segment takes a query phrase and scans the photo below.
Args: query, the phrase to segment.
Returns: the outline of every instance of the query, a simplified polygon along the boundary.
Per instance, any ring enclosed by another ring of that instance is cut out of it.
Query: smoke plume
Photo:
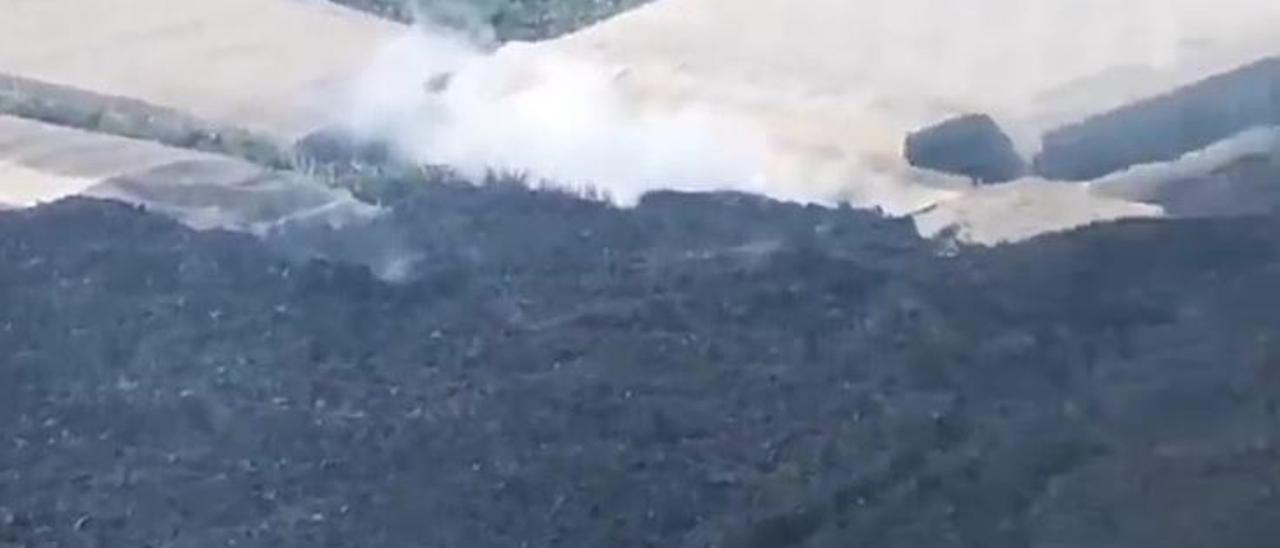
[[[625,15],[551,42],[493,44],[480,19],[450,12],[451,27],[432,14],[373,61],[353,94],[349,124],[356,133],[389,141],[404,160],[449,166],[477,179],[487,171],[516,172],[570,186],[594,185],[625,204],[650,189],[733,189],[804,201],[843,201],[905,213],[966,192],[967,182],[910,168],[902,161],[901,144],[906,133],[959,114],[989,113],[1017,142],[1020,153],[1031,156],[1046,130],[1280,50],[1271,30],[1280,20],[1280,8],[1264,0],[1137,0],[1120,5],[1110,0],[979,0],[942,7],[928,0],[892,2],[836,0],[659,0]]]

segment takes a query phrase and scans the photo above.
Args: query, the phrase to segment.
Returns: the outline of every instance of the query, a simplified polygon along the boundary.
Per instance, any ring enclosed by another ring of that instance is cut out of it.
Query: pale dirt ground
[[[36,170],[5,161],[0,161],[0,199],[0,210],[27,207],[75,194],[96,183],[97,179],[87,179]]]
[[[275,172],[232,158],[163,146],[155,143],[93,133],[0,115],[0,205],[27,207],[73,195],[115,199],[146,206],[198,229],[221,228],[257,233],[277,223],[304,220],[339,225],[376,216],[378,208],[358,202],[346,192],[335,190],[293,174]]]
[[[28,206],[78,193],[104,180],[176,162],[218,158],[210,155],[168,147],[149,142],[91,133],[8,116],[0,115],[0,201],[14,205]]]
[[[1280,5],[1266,0],[1133,0],[1119,4],[1110,0],[974,0],[956,3],[927,0],[660,0],[540,47],[571,55],[590,57],[626,71],[622,81],[641,103],[706,102],[739,106],[748,115],[761,117],[770,128],[785,138],[897,151],[902,133],[956,114],[984,112],[1022,131],[1039,132],[1280,52]]]
[[[212,121],[294,139],[329,122],[326,107],[336,90],[366,63],[389,38],[401,34],[403,26],[317,0],[0,0],[0,71],[111,95],[126,96],[185,111]]]
[[[612,91],[627,110],[680,118],[692,110],[730,118],[725,127],[749,127],[767,140],[764,174],[748,190],[801,201],[846,199],[900,213],[929,208],[916,218],[925,234],[955,223],[965,238],[985,242],[1005,241],[1109,218],[1160,214],[1158,208],[1096,193],[1095,185],[1072,188],[1034,181],[977,190],[904,166],[900,147],[906,132],[961,112],[991,112],[1029,152],[1039,131],[1280,51],[1280,5],[1259,0],[1137,0],[1119,5],[1108,0],[1049,1],[987,0],[942,5],[924,0],[881,2],[866,0],[661,0],[560,39],[536,44],[512,44],[490,58],[488,71],[509,72],[513,95],[538,99],[531,107],[544,113],[573,101],[575,90],[558,102],[564,59],[587,63],[610,76]],[[330,122],[332,114],[324,106],[344,81],[363,70],[387,40],[405,33],[402,27],[314,0],[0,0],[0,71],[153,102],[221,122],[293,137]],[[0,165],[9,180],[0,202],[25,204],[81,189],[129,165],[142,172],[175,152],[116,144],[119,150],[96,156],[96,144],[73,154],[54,146],[48,155],[0,150]],[[503,86],[490,86],[480,105],[479,125],[511,125],[511,120],[492,118],[493,103],[506,101]],[[36,147],[23,132],[0,126],[0,140],[15,150]],[[500,138],[501,151],[477,151],[483,158],[502,160],[513,140]],[[549,140],[536,123],[512,139]]]
[[[403,34],[404,27],[317,0],[0,0],[0,72],[117,96],[129,97],[180,110],[222,125],[243,127],[289,141],[329,124],[335,98],[389,38]],[[199,228],[218,226],[241,229],[296,215],[362,215],[368,212],[345,196],[331,196],[328,189],[307,187],[296,177],[284,178],[232,159],[159,145],[0,116],[0,205],[24,207],[78,193],[149,204]]]

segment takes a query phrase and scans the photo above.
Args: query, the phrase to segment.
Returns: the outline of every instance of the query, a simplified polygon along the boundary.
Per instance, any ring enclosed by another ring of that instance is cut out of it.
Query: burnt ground
[[[436,185],[407,192],[375,236],[334,233],[323,238],[355,249],[391,238],[417,261],[405,281],[384,283],[362,266],[320,260],[290,261],[256,239],[223,232],[194,232],[158,216],[119,204],[74,198],[32,210],[0,212],[0,546],[309,547],[977,547],[1272,548],[1280,526],[1280,217],[1114,223],[994,249],[947,250],[915,238],[909,225],[857,211],[808,208],[739,195],[655,194],[630,211],[551,191]]]

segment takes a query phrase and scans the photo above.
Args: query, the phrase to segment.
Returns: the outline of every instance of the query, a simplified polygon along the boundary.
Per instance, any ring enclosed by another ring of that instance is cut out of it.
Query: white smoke
[[[767,192],[760,160],[768,152],[764,133],[745,121],[722,115],[707,106],[644,111],[633,107],[615,84],[624,75],[618,69],[564,56],[538,54],[516,43],[496,52],[486,51],[463,35],[436,27],[420,27],[389,46],[369,67],[358,85],[351,109],[350,128],[359,136],[388,139],[397,154],[413,162],[449,166],[476,180],[488,172],[513,172],[573,187],[596,186],[621,203],[633,202],[641,193],[658,187],[686,190],[734,189]]]
[[[968,191],[964,183],[909,168],[900,157],[904,134],[956,114],[983,112],[993,115],[1030,155],[1046,130],[1280,50],[1272,29],[1280,20],[1280,7],[1268,0],[1139,0],[1118,4],[1111,0],[979,0],[942,6],[931,0],[658,0],[638,10],[553,42],[490,47],[483,32],[457,33],[426,24],[389,47],[370,67],[355,95],[350,122],[354,130],[387,139],[410,161],[447,165],[476,178],[491,170],[511,171],[572,186],[594,185],[625,203],[654,188],[748,190],[801,201],[847,201],[903,214]]]

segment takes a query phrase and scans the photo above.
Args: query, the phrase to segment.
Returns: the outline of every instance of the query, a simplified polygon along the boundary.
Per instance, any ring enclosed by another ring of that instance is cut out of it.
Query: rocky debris
[[[0,215],[0,546],[584,546],[759,547],[1080,546],[1269,548],[1280,533],[1280,376],[1280,309],[1263,296],[1280,294],[1280,217],[1122,222],[991,249],[959,249],[944,257],[905,224],[859,211],[798,206],[739,194],[655,194],[630,211],[563,193],[501,183],[480,187],[444,184],[403,190],[386,219],[424,259],[399,283],[381,282],[365,268],[327,261],[286,262],[255,238],[216,231],[199,232],[121,204],[78,199]]]
[[[970,114],[947,120],[939,124],[910,133],[907,137],[904,148],[906,159],[912,166],[965,176],[980,183],[996,183],[1010,181],[1023,175],[1025,171],[1024,162],[1014,148],[1012,140],[1006,135],[990,116],[983,114]]]
[[[1046,178],[1081,181],[1093,179],[1140,164],[1170,161],[1253,128],[1280,125],[1280,58],[1268,58],[1155,97],[1133,103],[1047,133],[1043,139],[1043,148],[1033,162],[1033,172]]]

